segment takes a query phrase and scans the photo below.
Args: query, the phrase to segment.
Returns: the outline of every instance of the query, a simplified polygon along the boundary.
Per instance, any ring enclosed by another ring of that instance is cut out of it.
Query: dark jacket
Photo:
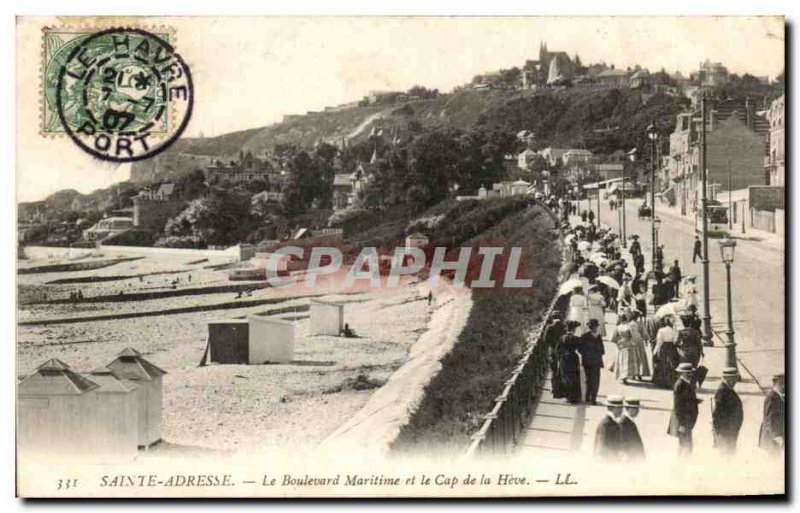
[[[687,381],[680,377],[676,382],[673,389],[673,407],[669,424],[668,434],[677,437],[679,433],[678,427],[682,427],[688,430],[692,430],[696,422],[698,414],[698,400],[695,392],[695,388],[694,384]]]
[[[629,460],[640,460],[645,458],[644,448],[642,440],[635,422],[626,415],[623,415],[620,425],[621,435],[621,443],[622,451],[627,455]]]
[[[604,415],[603,419],[598,424],[595,438],[594,455],[601,458],[618,459],[622,450],[622,435],[620,425],[608,415]]]
[[[674,283],[680,283],[681,277],[682,279],[682,275],[681,271],[679,267],[675,265],[674,265],[670,267],[669,271],[669,275],[671,279]]]
[[[679,330],[677,336],[675,344],[679,354],[680,359],[680,363],[692,363],[696,368],[700,359],[703,355],[702,336],[700,331],[694,327],[690,327]]]
[[[597,368],[604,368],[603,357],[605,351],[603,341],[601,335],[586,331],[581,337],[581,341],[578,350],[582,358],[582,364],[584,367]]]
[[[564,334],[565,328],[564,322],[561,320],[550,324],[546,327],[543,336],[543,340],[546,347],[552,351],[555,351],[556,347]]]
[[[776,451],[781,448],[773,439],[777,437],[785,437],[785,419],[785,402],[783,397],[772,388],[768,394],[764,402],[763,413],[763,419],[760,430],[759,447],[767,450]]]
[[[723,381],[719,386],[714,397],[714,406],[712,412],[712,428],[714,436],[714,443],[716,447],[718,438],[725,438],[735,441],[737,438],[743,422],[743,411],[742,402],[735,390]]]

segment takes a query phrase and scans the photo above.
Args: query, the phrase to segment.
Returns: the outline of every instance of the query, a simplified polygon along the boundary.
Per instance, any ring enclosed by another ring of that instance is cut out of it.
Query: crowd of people
[[[601,225],[591,211],[576,212],[576,203],[565,202],[559,204],[571,277],[562,285],[560,306],[551,315],[543,333],[543,341],[548,349],[553,397],[575,404],[583,402],[596,406],[604,362],[605,342],[615,344],[617,351],[609,369],[620,383],[644,382],[673,391],[673,407],[666,433],[677,438],[680,456],[692,452],[692,434],[698,415],[697,391],[705,379],[704,350],[694,274],[684,275],[676,258],[665,271],[664,245],[657,247],[651,271],[646,273],[643,253],[637,235],[633,235],[627,249],[609,227]],[[596,430],[595,451],[599,457],[631,460],[644,458],[644,447],[635,423],[640,401],[633,397],[609,396],[606,401],[608,413]],[[712,429],[715,447],[725,454],[733,454],[744,418],[741,400],[734,389],[739,377],[737,368],[725,368],[712,404]],[[776,374],[773,387],[766,399],[759,446],[774,452],[782,452],[784,436],[784,376]],[[616,326],[606,332],[606,312],[616,313]],[[580,217],[580,222],[570,224],[570,215]]]

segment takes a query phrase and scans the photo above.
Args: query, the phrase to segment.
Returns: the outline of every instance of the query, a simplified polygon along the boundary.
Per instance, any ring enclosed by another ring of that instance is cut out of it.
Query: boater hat
[[[678,367],[676,369],[677,372],[686,373],[691,373],[696,371],[695,367],[690,363],[686,362],[684,363],[680,363]]]
[[[622,396],[614,395],[612,396],[608,396],[606,400],[606,405],[609,407],[619,407],[623,406],[624,402],[624,398]]]
[[[624,405],[627,406],[640,408],[640,400],[637,398],[625,398],[624,401]]]

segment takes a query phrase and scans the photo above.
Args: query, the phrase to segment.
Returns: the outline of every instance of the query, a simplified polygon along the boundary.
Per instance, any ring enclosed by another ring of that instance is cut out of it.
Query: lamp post
[[[659,235],[661,223],[660,217],[653,220],[654,232],[654,243],[657,247],[659,243]],[[653,270],[655,270],[655,266],[654,265]]]
[[[702,244],[702,256],[701,260],[703,273],[703,316],[702,314],[703,328],[702,337],[704,346],[714,346],[711,330],[710,297],[708,241],[708,222],[707,205],[708,201],[707,196],[708,191],[707,176],[707,140],[706,142],[707,99],[704,92],[701,98],[701,116],[700,147],[701,195]]]
[[[655,269],[657,240],[655,221],[655,186],[656,164],[656,143],[658,136],[654,124],[651,123],[646,129],[647,135],[651,142],[651,192],[651,225],[652,247],[652,265],[654,271]]]
[[[622,236],[623,248],[627,248],[626,220],[625,201],[625,184],[626,180],[625,167],[623,164],[621,188],[622,210],[621,214],[622,218]],[[628,152],[628,158],[632,163],[636,161],[636,153],[638,149],[634,148]]]
[[[726,238],[719,241],[721,257],[726,267],[727,289],[727,319],[728,325],[726,333],[727,337],[727,343],[725,344],[726,356],[726,367],[738,368],[736,354],[736,345],[734,335],[732,309],[731,269],[734,259],[736,243],[735,240]]]

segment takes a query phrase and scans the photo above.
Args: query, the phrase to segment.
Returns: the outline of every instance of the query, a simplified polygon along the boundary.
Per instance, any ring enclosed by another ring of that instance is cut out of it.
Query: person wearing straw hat
[[[628,461],[639,461],[645,458],[643,442],[638,429],[634,420],[638,415],[640,407],[640,400],[635,398],[626,398],[624,400],[624,414],[622,415],[619,423],[621,432],[621,449]]]
[[[731,367],[723,369],[722,379],[713,399],[712,406],[712,431],[714,439],[713,445],[720,450],[723,454],[730,455],[735,452],[736,444],[743,421],[743,412],[742,401],[734,389],[735,385],[739,378],[738,369]]]
[[[603,367],[603,356],[605,352],[603,341],[598,329],[599,323],[595,318],[588,321],[588,331],[582,335],[579,351],[586,378],[586,389],[585,400],[587,404],[595,405],[600,383],[601,371]]]
[[[622,454],[622,435],[620,425],[622,419],[624,404],[622,396],[609,396],[606,401],[607,413],[599,422],[595,433],[594,454],[596,458],[619,460]]]
[[[696,396],[694,380],[695,366],[690,363],[686,362],[680,364],[676,370],[680,375],[673,388],[673,405],[667,433],[678,438],[679,446],[678,452],[679,456],[687,456],[691,453],[693,444],[692,437],[692,432],[698,416],[698,405],[700,401]]]
[[[781,455],[785,448],[785,375],[781,373],[773,376],[773,386],[767,394],[764,402],[763,413],[763,420],[760,428],[759,443],[759,447],[774,455]]]

